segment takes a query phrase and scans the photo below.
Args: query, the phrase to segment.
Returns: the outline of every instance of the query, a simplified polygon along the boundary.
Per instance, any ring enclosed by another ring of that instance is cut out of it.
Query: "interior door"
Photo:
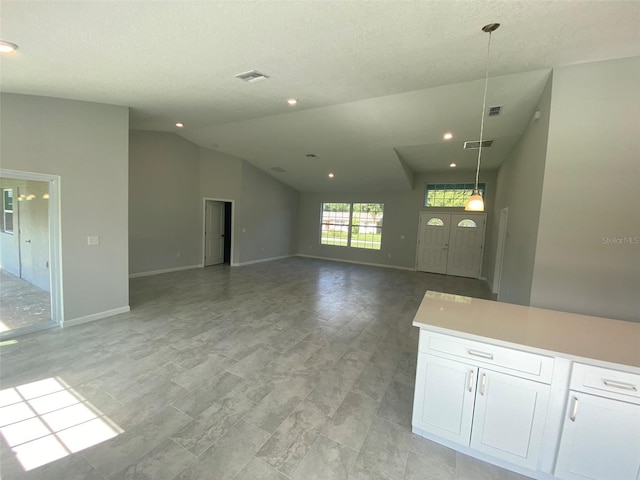
[[[49,193],[48,183],[34,181],[23,187],[18,187],[18,206],[19,228],[20,260],[21,267],[20,276],[26,281],[46,291],[50,291],[49,258],[49,207],[48,203]]]
[[[485,227],[485,214],[452,214],[450,223],[449,246],[446,273],[450,275],[479,278],[481,274],[483,247]]]
[[[420,219],[417,270],[435,273],[447,273],[447,263],[449,243],[449,232],[451,221],[451,214],[430,213],[422,212]]]
[[[223,263],[224,259],[225,223],[225,215],[224,202],[214,201],[207,201],[205,205],[205,220],[205,266],[217,265]]]

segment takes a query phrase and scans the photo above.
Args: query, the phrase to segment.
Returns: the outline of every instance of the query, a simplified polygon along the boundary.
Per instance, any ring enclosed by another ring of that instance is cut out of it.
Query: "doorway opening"
[[[18,171],[0,170],[0,188],[2,215],[0,219],[0,281],[1,285],[0,312],[0,339],[6,339],[43,329],[62,325],[61,277],[60,272],[59,177]]]
[[[233,204],[233,200],[206,198],[204,200],[203,243],[203,265],[206,267],[220,264],[231,265],[233,256],[232,228],[234,211]]]

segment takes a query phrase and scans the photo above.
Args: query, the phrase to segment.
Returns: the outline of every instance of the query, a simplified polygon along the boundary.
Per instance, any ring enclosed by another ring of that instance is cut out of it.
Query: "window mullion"
[[[353,219],[353,203],[350,203],[349,225],[348,228],[348,241],[347,243],[350,248],[351,246],[352,235]]]

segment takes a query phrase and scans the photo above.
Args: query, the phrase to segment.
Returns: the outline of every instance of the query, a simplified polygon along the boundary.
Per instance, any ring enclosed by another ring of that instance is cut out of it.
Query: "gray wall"
[[[173,133],[132,131],[130,145],[130,274],[138,274],[201,265],[203,261],[202,255],[204,198],[212,198],[234,202],[232,243],[233,247],[232,265],[296,254],[298,193],[294,190],[239,158],[202,148]]]
[[[7,169],[60,176],[62,240],[61,250],[64,314],[64,320],[68,321],[128,306],[128,108],[123,107],[26,95],[0,94],[0,160],[3,168]],[[88,235],[101,237],[99,246],[87,246]]]
[[[554,72],[550,122],[539,229],[530,304],[542,307],[640,322],[640,209],[637,202],[640,189],[640,94],[640,57],[631,58],[557,68]]]
[[[500,215],[502,208],[508,207],[507,239],[505,244],[499,300],[504,302],[529,305],[536,248],[544,172],[551,103],[551,78],[547,84],[535,109],[531,113],[531,119],[523,135],[498,171],[494,221],[488,234],[487,251],[488,280],[491,286],[495,276],[494,272]],[[535,121],[533,114],[535,110],[540,111],[540,118]]]
[[[131,274],[202,264],[201,251],[201,225],[199,195],[200,148],[175,134],[132,130],[130,134],[129,191],[129,270]]]
[[[236,217],[237,226],[239,231],[239,244],[238,259],[240,264],[248,263],[270,258],[274,258],[291,255],[297,253],[297,245],[299,193],[243,160],[242,167],[242,188],[241,199]]]
[[[426,183],[472,183],[476,175],[474,171],[453,170],[444,172],[415,175],[415,187],[412,191],[397,193],[388,192],[360,194],[336,193],[302,193],[300,203],[298,250],[299,254],[339,260],[412,269],[415,268],[419,213],[430,209],[423,207]],[[384,212],[382,246],[380,251],[324,245],[320,245],[320,230],[321,206],[322,202],[365,202],[384,203]],[[496,171],[481,170],[479,182],[487,184],[485,208],[488,214],[488,222],[492,221],[496,182]],[[447,209],[448,214],[465,210],[461,209]],[[486,262],[483,262],[483,275],[486,275]]]
[[[199,162],[200,173],[199,178],[199,188],[201,199],[199,206],[200,219],[204,219],[204,198],[211,198],[225,200],[233,200],[235,210],[232,214],[232,242],[234,243],[232,264],[238,264],[240,248],[237,241],[242,230],[238,225],[238,210],[242,192],[242,175],[243,163],[241,159],[208,149],[201,148]]]

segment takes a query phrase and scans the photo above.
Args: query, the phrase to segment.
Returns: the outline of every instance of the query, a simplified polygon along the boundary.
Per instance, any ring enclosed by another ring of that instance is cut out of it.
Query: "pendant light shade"
[[[484,210],[484,200],[478,188],[478,183],[482,149],[483,141],[484,122],[486,107],[486,100],[489,70],[490,49],[491,39],[491,33],[497,29],[500,25],[499,23],[494,23],[483,26],[482,31],[489,33],[489,37],[487,51],[484,92],[483,98],[479,146],[475,182],[475,186],[471,195],[467,200],[465,204],[465,210],[483,212]]]

